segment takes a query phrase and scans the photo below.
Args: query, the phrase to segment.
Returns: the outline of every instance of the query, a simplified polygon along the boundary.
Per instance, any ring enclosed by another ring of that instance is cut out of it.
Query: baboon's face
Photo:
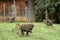
[[[19,29],[20,29],[21,25],[17,24],[16,23],[16,28]]]

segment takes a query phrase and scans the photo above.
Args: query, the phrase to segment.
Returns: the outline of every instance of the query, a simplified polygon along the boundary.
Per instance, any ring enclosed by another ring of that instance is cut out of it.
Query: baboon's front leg
[[[25,31],[21,30],[22,35],[24,36],[24,32]]]
[[[20,28],[19,31],[20,36],[23,36],[24,34],[24,33]]]
[[[29,33],[27,30],[26,34],[28,37],[28,33]]]

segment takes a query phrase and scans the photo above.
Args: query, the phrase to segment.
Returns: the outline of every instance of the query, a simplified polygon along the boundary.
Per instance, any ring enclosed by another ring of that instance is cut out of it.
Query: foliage
[[[58,4],[60,5],[60,0],[35,0],[35,15],[36,15],[36,21],[42,21],[43,19],[45,19],[45,10],[47,10],[48,11],[48,16],[52,21],[56,20],[57,21],[55,18],[57,18],[55,17],[55,11],[57,10],[55,9]],[[58,9],[58,10],[60,10]],[[60,16],[60,14],[59,15]],[[57,11],[58,12],[58,11]],[[60,13],[60,12],[59,13]],[[57,13],[56,13],[57,14]],[[57,16],[57,15],[56,15]]]

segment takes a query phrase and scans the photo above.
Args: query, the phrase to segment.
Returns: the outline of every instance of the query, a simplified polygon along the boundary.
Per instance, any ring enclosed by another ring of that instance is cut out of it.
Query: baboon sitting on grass
[[[53,22],[49,19],[46,19],[45,21],[44,19],[44,23],[48,26],[53,26]]]
[[[25,31],[26,33],[27,36],[29,32],[32,33],[32,30],[34,26],[33,24],[20,24],[22,25],[18,24],[17,25],[19,32],[20,36],[22,34],[23,36]],[[21,34],[20,35],[20,33],[21,33]]]

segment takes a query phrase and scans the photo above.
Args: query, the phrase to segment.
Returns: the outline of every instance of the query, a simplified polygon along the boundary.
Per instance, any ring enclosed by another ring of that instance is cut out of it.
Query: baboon
[[[11,22],[12,24],[15,19],[15,17],[10,17],[5,20],[7,20]]]
[[[44,23],[48,26],[53,26],[53,22],[49,19],[46,19],[45,21],[44,19]]]
[[[12,24],[15,19],[15,17],[12,17],[10,21]]]
[[[20,31],[23,36],[25,31],[27,36],[28,36],[29,32],[32,33],[32,30],[34,26],[33,24],[21,24],[23,25],[18,24],[17,25],[19,31],[19,33]]]

